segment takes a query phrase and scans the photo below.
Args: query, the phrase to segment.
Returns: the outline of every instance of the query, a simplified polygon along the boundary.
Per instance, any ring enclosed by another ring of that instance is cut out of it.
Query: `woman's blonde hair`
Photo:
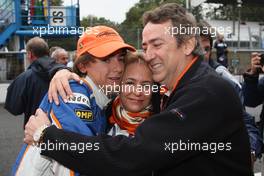
[[[125,68],[129,65],[135,63],[147,65],[147,64],[144,58],[143,54],[137,52],[137,53],[128,52],[125,58]]]

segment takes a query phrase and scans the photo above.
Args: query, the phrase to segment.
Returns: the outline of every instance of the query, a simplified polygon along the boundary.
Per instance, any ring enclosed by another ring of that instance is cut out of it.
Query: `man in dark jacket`
[[[49,87],[50,77],[51,72],[56,63],[48,57],[49,49],[47,43],[42,39],[38,37],[34,37],[28,41],[26,46],[27,58],[29,60],[30,64],[26,71],[22,73],[12,82],[8,88],[7,93],[5,104],[5,108],[14,115],[19,115],[24,113],[24,125],[26,124],[30,116],[35,113],[38,107],[40,102],[44,96],[47,92]]]
[[[261,62],[261,53],[257,53],[255,52],[251,54],[251,69],[243,75],[244,77],[243,91],[245,99],[245,105],[251,107],[255,107],[264,103],[264,79],[263,77],[259,79],[259,74],[264,71],[264,67],[262,63]],[[262,138],[263,138],[264,117],[264,112],[262,107],[262,111],[260,115],[259,127]]]
[[[228,51],[226,42],[224,40],[224,36],[222,34],[218,34],[217,39],[214,45],[215,50],[216,48],[217,62],[221,64],[225,67],[227,68],[228,66],[228,60],[227,55]]]
[[[241,85],[236,78],[227,70],[228,69],[215,61],[211,58],[212,43],[213,43],[212,33],[202,33],[201,31],[200,35],[201,39],[201,45],[204,51],[204,54],[205,62],[209,64],[220,76],[228,81],[235,89],[240,99],[243,106],[243,117],[249,136],[251,148],[252,157],[252,161],[256,161],[256,157],[261,157],[262,140],[260,136],[259,132],[256,126],[253,116],[252,116],[246,112],[246,110],[244,106],[244,98]],[[198,25],[200,29],[200,31],[205,30],[207,28],[208,31],[212,31],[213,28],[206,22],[204,21],[200,21]],[[254,164],[254,162],[251,163]]]
[[[45,113],[39,111],[37,117],[32,116],[26,126],[25,135],[25,142],[31,143],[33,134],[36,142],[42,142],[43,147],[42,154],[52,158],[66,166],[83,174],[100,176],[109,175],[123,175],[130,176],[151,175],[168,176],[183,175],[188,176],[199,175],[212,176],[210,175],[247,176],[253,175],[251,168],[249,140],[242,117],[242,107],[239,99],[235,91],[227,81],[219,77],[202,59],[198,36],[175,33],[177,28],[195,26],[195,18],[182,7],[176,4],[167,4],[145,13],[144,18],[145,26],[143,32],[143,48],[146,59],[153,74],[153,79],[166,87],[168,91],[164,95],[161,106],[162,112],[147,119],[138,127],[134,138],[128,138],[124,136],[102,136],[88,137],[58,129],[54,125],[43,129],[47,120]],[[74,150],[48,149],[46,145],[62,143],[68,145],[87,144],[91,146],[81,154],[78,149]],[[99,144],[99,149],[93,148],[94,144]]]

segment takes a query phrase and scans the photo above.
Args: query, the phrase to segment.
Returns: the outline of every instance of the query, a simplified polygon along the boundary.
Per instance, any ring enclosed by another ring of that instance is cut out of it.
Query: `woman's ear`
[[[197,42],[195,38],[196,37],[191,37],[193,38],[188,39],[184,44],[183,50],[184,54],[188,56],[189,55],[192,53],[196,45],[196,41]]]
[[[86,74],[87,72],[87,68],[86,64],[82,63],[79,63],[78,62],[77,67],[81,73]]]

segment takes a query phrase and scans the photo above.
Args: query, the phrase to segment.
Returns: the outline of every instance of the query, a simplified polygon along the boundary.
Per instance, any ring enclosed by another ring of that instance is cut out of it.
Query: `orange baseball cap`
[[[125,48],[131,51],[136,51],[136,49],[130,45],[126,44],[119,34],[113,29],[109,27],[105,26],[94,26],[96,27],[91,27],[86,30],[83,34],[78,41],[77,48],[77,59],[83,54],[86,52],[98,58],[103,58],[111,54],[120,49]]]

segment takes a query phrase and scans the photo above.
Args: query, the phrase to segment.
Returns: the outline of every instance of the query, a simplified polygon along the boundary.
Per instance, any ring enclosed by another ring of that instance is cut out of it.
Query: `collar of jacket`
[[[100,89],[98,87],[89,76],[86,76],[85,79],[81,80],[83,81],[90,87],[93,92],[92,96],[96,97],[95,98],[95,100],[97,104],[101,109],[105,109],[110,101],[112,100],[108,98],[104,92]],[[82,85],[82,82],[81,83]]]
[[[31,70],[30,69],[44,80],[48,81],[50,80],[49,71],[51,64],[53,61],[50,57],[46,56],[42,56],[44,57],[41,57],[32,62],[27,69],[27,70]]]
[[[199,77],[199,75],[196,75],[197,70],[200,68],[203,62],[203,58],[202,56],[198,56],[197,60],[196,60],[186,72],[183,76],[179,81],[177,86],[173,91],[169,93],[169,97],[164,106],[165,107],[167,107],[168,104],[171,99],[174,95],[177,90],[183,86],[189,83],[189,82],[197,77]]]
[[[41,57],[35,60],[31,63],[27,69],[33,68],[31,67],[38,65],[42,67],[40,68],[48,68],[50,64],[50,62],[54,61],[48,56],[44,56],[42,57]]]

